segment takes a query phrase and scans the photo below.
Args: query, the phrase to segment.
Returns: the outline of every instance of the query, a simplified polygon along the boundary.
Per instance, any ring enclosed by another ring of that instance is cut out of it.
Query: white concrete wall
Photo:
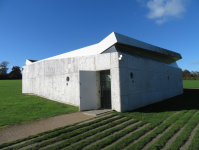
[[[120,82],[121,108],[121,112],[124,112],[129,110],[133,110],[156,102],[161,101],[166,99],[183,93],[182,74],[182,70],[177,68],[172,67],[165,64],[142,58],[121,53],[119,55],[123,55],[122,60],[119,61],[119,65],[120,69],[119,71],[120,77]],[[133,78],[129,77],[131,72],[133,73]],[[168,77],[169,75],[169,79],[168,81]]]
[[[79,70],[93,70],[91,71],[109,70],[110,68],[111,78],[111,95],[112,109],[121,112],[131,110],[175,96],[183,92],[182,84],[182,80],[181,69],[176,68],[157,62],[150,60],[145,59],[138,57],[116,52],[117,53],[109,53],[97,55],[68,58],[39,61],[24,67],[23,73],[22,90],[23,93],[33,93],[47,98],[52,100],[59,101],[77,106],[81,105],[80,104],[79,87]],[[122,60],[118,60],[119,55],[123,55]],[[130,78],[130,73],[133,72],[133,79]],[[71,79],[68,83],[66,80],[67,76]]]
[[[111,85],[112,105],[112,109],[117,111],[121,111],[120,100],[120,96],[119,75],[118,52],[114,53],[110,53],[97,55],[77,57],[67,58],[48,60],[39,61],[24,67],[22,74],[22,93],[33,93],[47,98],[52,100],[59,101],[77,106],[81,105],[80,104],[79,87],[79,70],[90,70],[95,71],[106,70],[110,70],[112,78],[111,79],[112,84]],[[70,78],[69,82],[65,81],[67,76]]]

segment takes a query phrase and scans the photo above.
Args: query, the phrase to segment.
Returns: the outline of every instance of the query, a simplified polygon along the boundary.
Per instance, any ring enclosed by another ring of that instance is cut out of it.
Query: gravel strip
[[[95,116],[93,120],[92,118],[87,120],[88,121],[83,121],[80,123],[79,123],[75,125],[79,125],[93,121],[97,119],[99,119],[105,116],[108,116],[113,114],[111,113],[105,113],[107,114],[103,114],[96,117]],[[20,142],[21,143],[17,143],[15,144],[4,148],[4,149],[19,145],[19,144],[23,144],[24,143],[32,140],[36,138],[39,138],[37,137],[34,138]],[[67,127],[65,128],[70,128],[74,126],[69,126],[71,127]],[[44,135],[38,137],[42,137],[46,135],[45,133]],[[33,146],[39,143],[36,143],[31,146]],[[26,147],[24,148],[27,148],[32,147],[30,146]],[[40,143],[42,143],[41,141]],[[24,149],[23,147],[22,149]]]
[[[66,114],[44,119],[30,123],[24,124],[16,125],[6,128],[0,129],[0,144],[1,144],[13,141],[19,139],[27,137],[31,135],[33,135],[46,131],[71,124],[89,119],[94,118],[94,116],[83,114],[82,112],[78,112],[76,113]]]

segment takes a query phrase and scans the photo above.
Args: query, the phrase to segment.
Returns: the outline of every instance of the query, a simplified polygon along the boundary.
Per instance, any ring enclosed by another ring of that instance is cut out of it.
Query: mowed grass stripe
[[[119,150],[124,148],[137,139],[143,135],[157,126],[159,125],[157,124],[151,124],[145,127],[145,128],[134,133],[133,133],[127,137],[118,142],[113,145],[109,147],[105,148],[105,150]]]
[[[22,144],[20,144],[16,146],[9,148],[8,149],[8,150],[17,149],[24,147],[28,145],[33,144],[39,142],[41,142],[48,139],[53,138],[60,135],[61,134],[71,132],[84,127],[91,125],[95,123],[97,123],[110,118],[115,116],[117,115],[113,114],[112,115],[104,117],[101,118],[87,123],[71,127],[72,128],[68,128],[56,131],[43,136],[44,137],[39,137],[30,141],[26,142]]]
[[[138,142],[134,143],[127,148],[125,149],[128,150],[141,150],[146,144],[150,142],[159,134],[160,134],[172,124],[175,122],[188,111],[186,110],[182,111],[180,113],[176,114],[168,119],[165,123],[161,124],[163,122],[160,122],[156,125],[160,125],[148,135],[145,137],[139,140]]]
[[[93,136],[98,133],[105,131],[103,130],[108,130],[108,129],[120,124],[129,120],[131,120],[131,118],[123,118],[123,119],[113,122],[109,123],[109,124],[104,126],[91,131],[89,131],[85,133],[74,137],[63,141],[60,143],[54,146],[49,147],[45,148],[45,150],[49,150],[60,149],[65,147],[70,146],[70,145],[80,141],[81,143],[81,140],[85,140],[87,138],[91,136]],[[136,122],[139,120],[134,120],[132,121]]]
[[[194,137],[193,135],[193,139],[192,139],[190,144],[186,150],[198,150],[199,148],[199,142],[198,144],[199,138],[199,126],[196,131]]]
[[[181,146],[183,146],[188,139],[192,131],[197,125],[199,122],[199,112],[197,112],[189,121],[186,125],[183,130],[180,134],[180,135],[176,137],[176,138],[168,148],[167,150],[179,150]]]
[[[147,150],[155,150],[163,148],[166,143],[176,132],[180,130],[180,128],[184,126],[187,123],[197,110],[191,110],[183,116],[173,125],[171,129],[170,129],[165,133],[154,143],[149,147],[148,146]]]
[[[88,131],[99,127],[108,123],[110,123],[116,120],[123,118],[123,116],[117,116],[116,118],[112,118],[98,123],[96,124],[91,125],[82,129],[75,130],[75,131],[63,134],[60,135],[53,139],[47,140],[49,141],[44,141],[43,143],[36,145],[30,148],[29,149],[33,150],[41,148],[54,143],[67,139],[71,138],[78,135]],[[128,119],[128,118],[124,118],[123,121],[129,120]]]
[[[58,131],[63,129],[72,127],[76,125],[83,124],[83,123],[88,121],[91,122],[93,120],[95,120],[100,118],[106,116],[112,115],[114,113],[106,113],[108,114],[104,114],[99,117],[89,119],[85,121],[83,121],[76,123],[68,125],[61,127],[51,130],[46,131],[41,133],[39,133],[35,135],[33,135],[23,138],[10,142],[4,143],[0,145],[0,149],[7,147],[9,147],[14,145],[19,144],[23,142],[24,143],[25,141],[29,141],[35,138],[40,137],[53,132]]]
[[[81,142],[65,148],[62,150],[77,150],[82,149],[91,144],[110,135],[114,133],[115,132],[122,130],[122,129],[127,127],[128,126],[133,124],[138,121],[140,120],[135,119],[137,120],[133,120],[125,123],[116,127],[110,129],[104,132],[98,134],[91,138],[85,140]],[[134,126],[136,126],[137,129],[140,125],[141,127],[144,123],[142,122],[140,123]]]
[[[123,135],[120,135],[120,133],[117,135],[113,135],[113,136],[110,142],[113,141],[112,144],[113,143],[113,144],[111,146],[107,145],[105,146],[109,146],[104,149],[106,150],[110,150],[114,149],[115,150],[119,149],[119,150],[124,148],[125,147],[130,143],[137,139],[142,135],[146,133],[145,132],[151,128],[152,127],[151,124],[147,123],[147,125],[146,123],[144,127],[143,125],[143,129],[137,130],[133,132],[128,133],[128,130],[126,135],[124,135],[124,138],[123,137]],[[119,138],[123,138],[124,139],[121,139]],[[115,142],[116,140],[116,143],[114,143],[113,142]],[[118,138],[119,141],[117,141]]]
[[[137,127],[144,126],[142,125],[147,124],[147,122],[143,122],[139,123],[139,124],[123,130],[118,133],[114,135],[112,135],[103,140],[98,142],[98,143],[87,148],[84,150],[94,150],[92,149],[98,150],[104,147],[109,145],[110,144],[114,142],[120,138],[124,136],[130,132],[132,132],[136,130],[137,129],[139,128]]]
[[[158,125],[156,126],[151,130],[145,133],[135,140],[127,145],[125,148],[128,148],[128,146],[137,142],[148,135],[151,134],[152,131],[158,128]],[[178,113],[180,112],[171,112],[168,114],[170,114],[166,119],[161,122],[164,123],[165,123],[169,118]],[[166,131],[168,129],[167,127]],[[112,146],[112,145],[111,144],[111,146]]]

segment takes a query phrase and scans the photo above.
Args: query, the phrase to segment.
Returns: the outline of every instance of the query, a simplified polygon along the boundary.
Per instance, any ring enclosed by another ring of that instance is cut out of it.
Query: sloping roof
[[[167,59],[171,59],[171,62],[168,63],[170,63],[174,62],[182,58],[180,54],[175,52],[171,51],[149,44],[123,35],[115,32],[112,32],[111,34],[107,36],[107,37],[97,44],[96,44],[86,47],[72,51],[60,55],[54,56],[43,60],[57,59],[60,58],[74,57],[81,56],[86,56],[90,55],[101,54],[108,49],[114,45],[119,44],[121,44],[129,47],[131,48],[133,52],[135,50],[132,48],[138,48],[137,50],[148,52],[151,54],[149,55],[154,55],[158,54],[162,56],[160,57],[167,57]],[[145,55],[146,57],[146,54]]]
[[[26,65],[32,64],[33,63],[37,61],[38,60],[34,60],[26,59]]]

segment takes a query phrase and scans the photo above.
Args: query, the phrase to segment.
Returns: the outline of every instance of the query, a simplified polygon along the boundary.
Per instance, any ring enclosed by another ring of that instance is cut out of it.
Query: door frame
[[[102,108],[101,103],[102,99],[101,98],[101,91],[102,93],[101,89],[101,85],[100,76],[100,72],[105,71],[110,71],[110,84],[111,82],[111,69],[108,69],[104,70],[97,71],[99,72],[98,76],[99,74],[99,84],[98,82],[99,87],[98,87],[100,90],[99,100],[100,102],[100,108],[103,109],[107,109],[109,108]],[[110,109],[112,109],[112,95],[111,97],[112,93],[111,95],[112,90],[111,86],[112,88],[112,83],[110,86],[110,98],[111,108]]]

